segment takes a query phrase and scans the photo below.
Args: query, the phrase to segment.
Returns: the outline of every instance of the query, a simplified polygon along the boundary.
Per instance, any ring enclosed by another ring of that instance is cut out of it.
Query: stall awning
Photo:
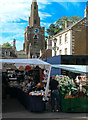
[[[63,69],[69,71],[76,73],[88,73],[88,65],[52,65],[52,67],[57,68]]]
[[[50,64],[39,59],[0,59],[0,63],[9,63],[22,64],[32,64],[43,65],[41,64],[46,65],[50,65]]]

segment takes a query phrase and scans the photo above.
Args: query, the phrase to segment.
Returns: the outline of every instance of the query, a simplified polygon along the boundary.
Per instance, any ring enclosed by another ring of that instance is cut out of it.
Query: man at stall
[[[55,76],[53,75],[51,80],[50,81],[51,96],[51,108],[53,113],[55,110],[55,99],[56,101],[57,105],[56,103],[56,108],[57,110],[55,111],[59,112],[59,101],[60,103],[59,98],[59,88],[58,90],[59,86],[58,81],[55,80]]]

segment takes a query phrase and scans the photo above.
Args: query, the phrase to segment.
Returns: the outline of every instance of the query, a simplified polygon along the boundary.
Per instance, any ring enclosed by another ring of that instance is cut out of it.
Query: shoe
[[[56,111],[57,112],[59,112],[58,108]]]
[[[54,112],[54,110],[51,111]]]

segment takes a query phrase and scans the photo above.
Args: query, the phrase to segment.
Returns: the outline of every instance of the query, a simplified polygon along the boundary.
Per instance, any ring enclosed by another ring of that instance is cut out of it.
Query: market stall
[[[88,72],[88,66],[80,65],[52,65],[52,67],[57,68],[63,69],[68,71],[76,73],[80,73],[81,74],[74,79],[71,78],[71,77],[63,75],[57,75],[55,79],[59,82],[60,87],[60,91],[61,105],[61,110],[64,112],[88,112],[88,74],[87,76]]]
[[[46,100],[43,98],[46,98],[48,94],[49,80],[50,75],[51,65],[41,60],[37,59],[0,59],[0,63],[2,63],[2,72],[4,69],[5,73],[7,70],[8,84],[8,93],[10,93],[11,97],[17,97],[17,98],[25,107],[31,111],[43,111],[45,106],[43,100]]]

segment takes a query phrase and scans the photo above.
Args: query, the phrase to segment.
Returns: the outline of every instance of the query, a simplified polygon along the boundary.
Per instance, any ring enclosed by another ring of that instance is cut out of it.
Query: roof
[[[86,19],[86,17],[82,19],[75,23],[74,23],[60,32],[58,33],[54,36],[52,37],[55,37],[61,34],[63,34],[63,33],[68,31],[69,30],[70,30],[76,25]]]

